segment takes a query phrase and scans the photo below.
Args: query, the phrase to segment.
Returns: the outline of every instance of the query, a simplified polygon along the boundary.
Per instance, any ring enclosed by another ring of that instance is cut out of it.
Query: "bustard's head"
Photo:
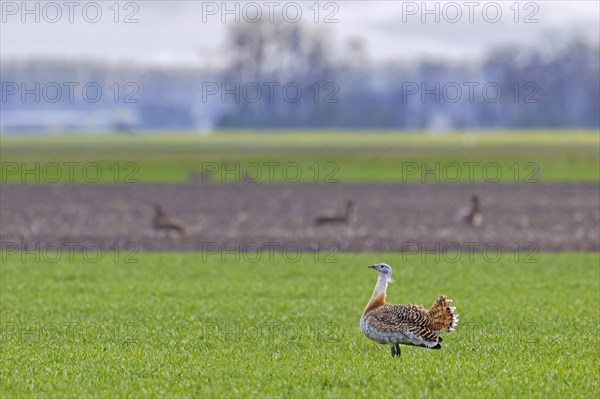
[[[380,264],[373,264],[369,266],[368,267],[373,269],[379,273],[377,274],[383,275],[391,279],[392,271],[391,267],[387,264],[383,263],[378,263]]]

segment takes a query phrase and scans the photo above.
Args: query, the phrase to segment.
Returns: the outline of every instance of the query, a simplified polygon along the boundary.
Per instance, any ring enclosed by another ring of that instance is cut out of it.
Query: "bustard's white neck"
[[[373,296],[384,295],[385,297],[387,287],[390,281],[392,280],[391,277],[381,274],[379,274],[375,288],[373,292]]]
[[[368,266],[378,272],[378,278],[372,295],[370,300],[365,309],[364,314],[373,309],[384,304],[385,304],[386,292],[388,284],[392,281],[391,277],[392,273],[392,270],[390,266],[384,263],[376,264]]]

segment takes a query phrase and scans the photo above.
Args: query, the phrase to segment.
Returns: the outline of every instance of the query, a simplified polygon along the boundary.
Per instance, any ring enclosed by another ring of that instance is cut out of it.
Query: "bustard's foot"
[[[391,353],[392,357],[399,356],[401,355],[401,351],[399,345],[400,344],[395,344],[395,345],[391,347]]]

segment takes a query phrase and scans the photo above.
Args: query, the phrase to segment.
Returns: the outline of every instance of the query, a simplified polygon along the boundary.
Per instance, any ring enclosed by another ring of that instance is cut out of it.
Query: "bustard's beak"
[[[373,265],[369,265],[368,268],[370,268],[375,269],[376,267],[376,266],[374,263]]]

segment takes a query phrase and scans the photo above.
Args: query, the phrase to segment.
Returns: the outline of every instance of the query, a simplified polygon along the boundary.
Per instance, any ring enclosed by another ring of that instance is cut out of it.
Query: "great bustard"
[[[373,294],[362,315],[360,322],[360,329],[366,337],[378,343],[391,345],[391,356],[400,356],[401,352],[399,344],[421,346],[433,349],[440,349],[442,340],[439,334],[453,331],[458,321],[458,315],[454,314],[455,307],[450,306],[451,300],[447,299],[445,295],[441,295],[428,310],[421,305],[413,305],[385,304],[387,285],[391,280],[392,270],[390,266],[383,263],[368,266],[378,272],[378,279]]]
[[[471,200],[471,206],[463,209],[461,213],[462,219],[464,222],[473,226],[480,226],[483,222],[483,214],[481,210],[480,205],[479,197],[476,195],[472,195]]]
[[[153,225],[156,230],[175,231],[179,232],[181,234],[186,234],[186,226],[183,220],[175,217],[169,216],[164,209],[160,204],[156,203],[154,206],[155,212]]]
[[[353,215],[355,208],[354,202],[350,199],[345,202],[345,209],[344,213],[338,215],[330,216],[320,216],[315,219],[315,224],[317,225],[337,223],[348,223]]]

